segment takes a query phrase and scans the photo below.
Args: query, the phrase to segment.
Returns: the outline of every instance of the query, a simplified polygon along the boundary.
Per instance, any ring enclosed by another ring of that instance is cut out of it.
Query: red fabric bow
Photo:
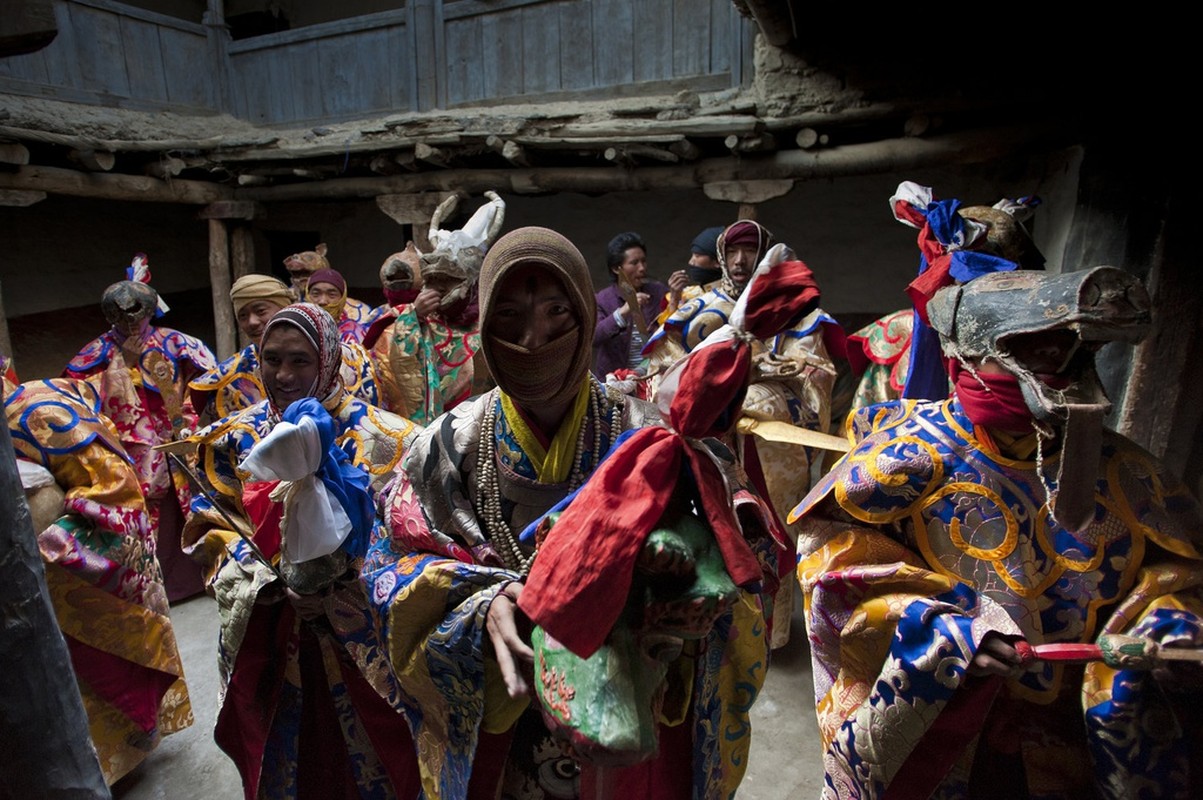
[[[697,348],[686,363],[669,410],[673,430],[652,427],[638,431],[602,464],[555,523],[535,559],[519,602],[523,612],[575,654],[586,659],[601,647],[625,605],[639,552],[671,501],[686,467],[696,483],[704,517],[711,528],[732,580],[743,587],[761,580],[760,565],[741,533],[724,478],[709,456],[692,446],[691,440],[722,434],[733,426],[746,389],[751,362],[751,344],[738,337],[729,343]],[[809,269],[801,262],[781,262],[748,286],[746,328],[753,338],[765,339],[794,324],[816,306],[820,293]]]

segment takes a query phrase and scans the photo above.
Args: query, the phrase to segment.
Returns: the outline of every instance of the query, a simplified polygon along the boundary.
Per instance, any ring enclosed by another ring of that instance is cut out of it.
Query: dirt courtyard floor
[[[218,620],[216,601],[201,595],[173,606],[171,614],[180,646],[195,717],[194,726],[167,738],[141,765],[112,788],[115,800],[236,800],[243,794],[234,764],[214,744],[212,732],[217,709],[218,676],[216,655]],[[753,735],[749,768],[738,794],[739,800],[776,800],[818,798],[822,788],[822,774],[812,696],[810,657],[800,616],[795,612],[791,641],[775,653],[765,687],[752,709]]]

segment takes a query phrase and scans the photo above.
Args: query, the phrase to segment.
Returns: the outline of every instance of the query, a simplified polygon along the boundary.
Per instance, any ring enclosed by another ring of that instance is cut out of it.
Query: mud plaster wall
[[[200,336],[212,336],[208,278],[208,228],[192,207],[53,198],[28,208],[0,208],[0,226],[5,232],[7,255],[0,268],[3,296],[23,377],[41,377],[62,368],[54,359],[68,356],[104,326],[94,308],[105,286],[119,279],[135,250],[148,253],[156,288],[182,305],[164,322]],[[914,277],[918,262],[915,231],[894,221],[887,201],[902,179],[933,185],[939,196],[958,197],[975,204],[1035,193],[1047,199],[1031,227],[1052,269],[1060,269],[1060,251],[1073,214],[1077,163],[1073,152],[985,166],[799,182],[788,195],[759,205],[758,218],[782,241],[788,242],[813,269],[823,289],[823,307],[852,326],[906,304],[903,288]],[[689,243],[701,228],[734,222],[737,205],[707,199],[702,191],[619,193],[593,197],[571,193],[540,197],[509,196],[505,229],[538,224],[561,231],[579,246],[591,266],[595,290],[609,284],[604,264],[605,243],[620,231],[637,230],[648,242],[650,274],[660,281],[689,258]],[[388,254],[404,247],[407,230],[378,210],[374,201],[273,204],[256,224],[258,272],[278,271],[281,265],[268,260],[268,234],[311,231],[328,244],[331,265],[345,274],[354,293],[374,302],[380,264]],[[48,311],[82,308],[47,326],[30,330],[20,320],[45,319]],[[479,197],[460,204],[465,216],[476,208]]]

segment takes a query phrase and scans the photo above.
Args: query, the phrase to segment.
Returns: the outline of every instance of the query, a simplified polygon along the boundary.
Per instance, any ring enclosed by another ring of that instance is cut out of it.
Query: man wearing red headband
[[[830,355],[843,352],[843,332],[833,318],[817,307],[793,327],[753,346],[754,369],[742,409],[745,428],[754,421],[765,435],[776,423],[778,433],[790,433],[789,426],[826,432],[830,424],[832,387],[837,374]],[[649,373],[661,372],[700,345],[709,335],[726,324],[752,276],[773,243],[773,236],[763,225],[751,220],[741,220],[727,227],[717,238],[716,247],[722,276],[718,286],[681,305],[667,320],[645,349],[650,358]],[[757,437],[738,436],[738,450],[743,463],[768,497],[781,519],[809,490],[810,461],[806,450],[797,444],[766,438],[758,433]],[[777,627],[774,645],[781,646],[788,636],[788,623]],[[780,599],[787,604],[792,601],[792,589]],[[780,619],[789,619],[788,609]]]

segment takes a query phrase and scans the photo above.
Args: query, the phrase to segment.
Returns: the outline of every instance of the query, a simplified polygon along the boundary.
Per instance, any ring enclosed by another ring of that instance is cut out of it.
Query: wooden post
[[[7,319],[7,316],[4,310],[2,290],[2,284],[0,284],[0,354],[6,358],[11,359],[13,354]]]
[[[231,240],[232,278],[235,280],[255,272],[253,234],[249,225],[238,224],[233,227]]]
[[[254,245],[252,232],[249,224],[235,223],[232,230],[231,241],[232,280],[236,280],[244,276],[254,273]],[[242,333],[240,328],[238,335],[239,347],[244,348],[252,342]]]
[[[88,723],[71,660],[46,588],[44,568],[15,461],[11,437],[6,423],[0,429],[0,560],[5,577],[0,583],[0,684],[0,742],[4,743],[0,781],[4,796],[18,798],[111,798],[90,738]]]
[[[230,273],[229,238],[225,221],[221,219],[209,219],[209,267],[214,317],[216,344],[216,353],[219,360],[223,360],[235,353],[237,329],[230,299],[231,278]]]

